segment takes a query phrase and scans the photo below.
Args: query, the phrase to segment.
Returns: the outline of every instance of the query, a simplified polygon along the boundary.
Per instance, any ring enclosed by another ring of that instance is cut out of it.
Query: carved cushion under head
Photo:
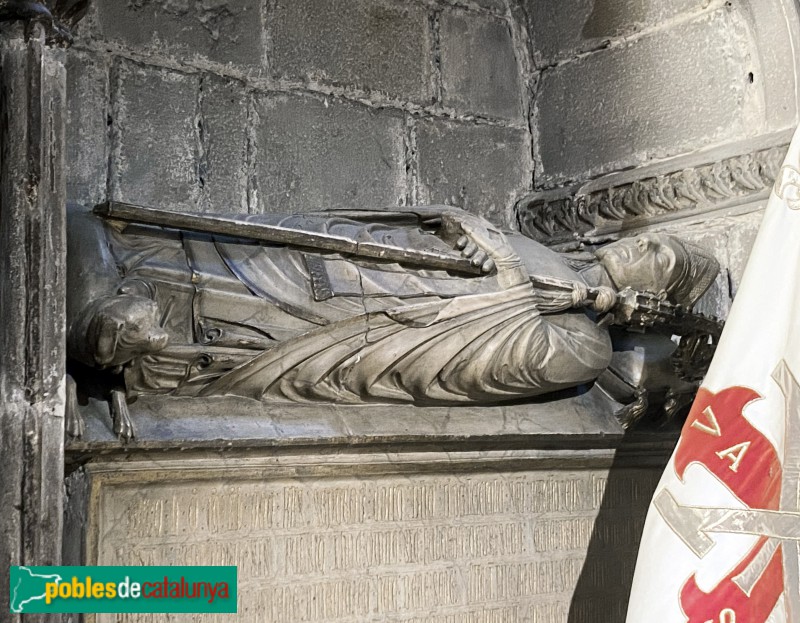
[[[74,325],[83,315],[90,302],[116,292],[120,279],[116,264],[109,247],[103,222],[82,206],[67,205],[67,297],[66,302],[68,335]]]

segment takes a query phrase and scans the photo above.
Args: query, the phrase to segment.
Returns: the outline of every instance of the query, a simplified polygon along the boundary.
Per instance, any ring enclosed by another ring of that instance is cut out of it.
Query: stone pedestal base
[[[545,430],[536,435],[529,406],[485,411],[486,416],[504,416],[502,430],[527,430],[514,441],[500,443],[463,420],[459,445],[412,442],[347,444],[317,422],[317,443],[303,442],[220,451],[158,452],[152,449],[98,454],[70,476],[69,557],[100,565],[238,565],[239,622],[300,622],[495,623],[622,622],[646,508],[668,453],[666,444],[635,445],[641,452],[619,451],[620,433],[611,420],[586,416],[586,434],[580,436],[565,420],[565,431],[576,436],[575,446],[540,447]],[[403,426],[435,416],[428,410],[392,407]],[[97,615],[96,621],[170,621],[169,615]],[[231,615],[193,615],[192,621],[228,621]],[[457,409],[441,429],[459,427]]]

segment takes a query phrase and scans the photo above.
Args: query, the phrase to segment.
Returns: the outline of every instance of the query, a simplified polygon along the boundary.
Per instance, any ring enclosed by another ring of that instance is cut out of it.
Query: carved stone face
[[[665,295],[671,294],[687,268],[688,259],[686,252],[677,240],[670,236],[663,234],[648,233],[620,240],[598,250],[595,254],[613,282],[620,290],[629,287],[635,290]]]
[[[159,351],[167,345],[168,335],[159,325],[159,315],[156,302],[141,296],[119,295],[107,299],[95,312],[89,327],[89,341],[93,346],[95,362],[102,367],[113,367],[123,365],[137,356]]]

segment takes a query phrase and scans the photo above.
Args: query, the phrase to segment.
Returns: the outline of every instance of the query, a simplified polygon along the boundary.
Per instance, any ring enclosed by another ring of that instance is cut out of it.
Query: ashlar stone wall
[[[793,127],[798,115],[793,47],[798,43],[797,8],[791,0],[274,0],[95,0],[69,54],[68,193],[71,200],[86,204],[115,199],[168,208],[225,212],[299,211],[333,207],[396,206],[436,202],[458,205],[512,225],[514,203],[532,190],[548,189]]]
[[[514,203],[532,187],[531,139],[528,125],[530,72],[526,28],[503,0],[214,0],[95,0],[69,54],[68,192],[70,200],[89,205],[109,199],[174,209],[222,212],[291,212],[346,207],[364,208],[438,202],[458,205],[510,224]]]
[[[532,111],[536,168],[535,187],[550,188],[688,153],[795,127],[798,118],[795,46],[798,42],[797,4],[791,0],[522,0],[530,33],[534,72],[538,79]]]

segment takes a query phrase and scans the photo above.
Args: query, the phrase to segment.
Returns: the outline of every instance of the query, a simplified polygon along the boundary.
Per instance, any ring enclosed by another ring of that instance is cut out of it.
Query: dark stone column
[[[17,622],[21,617],[8,614],[8,565],[60,565],[63,497],[63,456],[65,385],[65,228],[64,130],[66,81],[63,49],[48,46],[44,27],[38,23],[7,22],[0,25],[0,619]],[[25,621],[55,621],[55,615],[26,615]]]

